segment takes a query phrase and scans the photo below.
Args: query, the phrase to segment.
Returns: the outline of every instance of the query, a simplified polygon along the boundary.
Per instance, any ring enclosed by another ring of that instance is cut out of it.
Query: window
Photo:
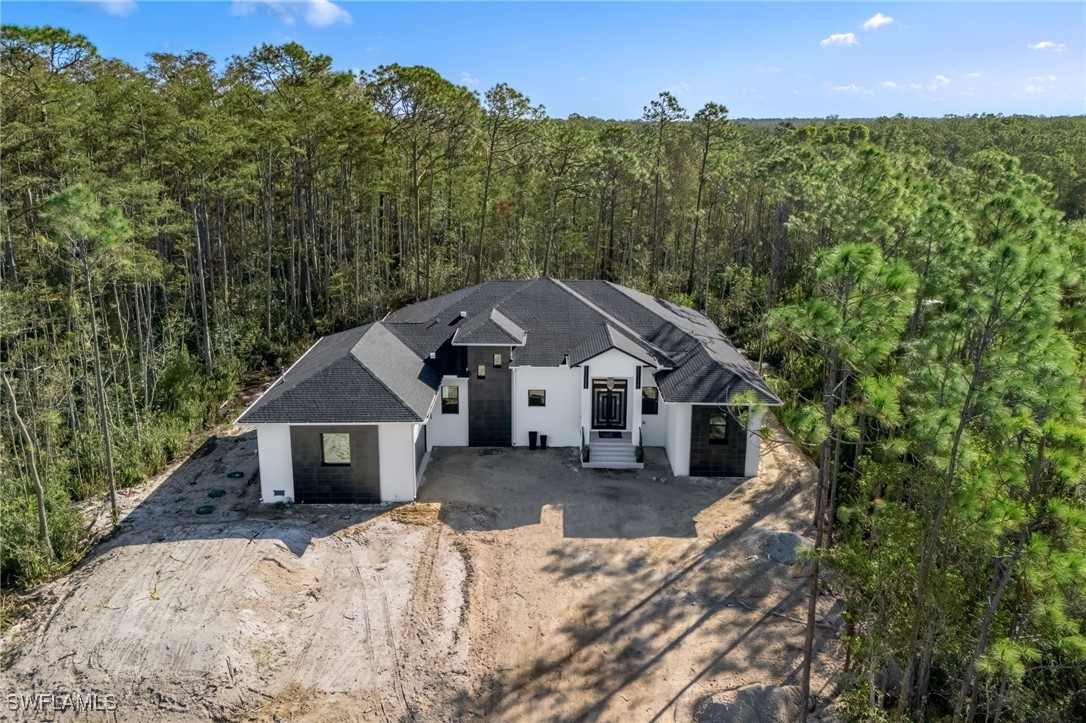
[[[322,464],[326,466],[346,466],[351,464],[350,447],[350,433],[321,433],[322,449]]]
[[[719,415],[714,415],[709,418],[709,438],[708,440],[710,444],[722,444],[726,442],[726,437],[727,421],[725,415],[721,414]]]
[[[546,407],[546,390],[540,389],[528,389],[528,407]]]
[[[485,364],[479,364],[477,370],[477,379],[485,379],[486,375],[486,369]]]
[[[658,388],[647,386],[642,388],[642,415],[657,415],[659,403],[658,394]]]
[[[493,364],[494,368],[502,368],[502,355],[499,353],[495,353],[493,357]]]
[[[442,387],[441,412],[444,414],[459,414],[459,387],[455,385],[446,385]]]

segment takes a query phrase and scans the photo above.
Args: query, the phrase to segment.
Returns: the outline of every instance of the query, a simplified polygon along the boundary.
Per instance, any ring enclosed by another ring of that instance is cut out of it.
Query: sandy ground
[[[55,719],[126,720],[438,721],[505,720],[688,721],[700,716],[717,720],[720,699],[741,690],[795,690],[805,619],[804,582],[793,566],[766,556],[777,531],[809,533],[813,467],[784,440],[764,450],[761,476],[745,482],[671,478],[660,451],[650,450],[646,469],[638,472],[581,470],[574,450],[437,450],[430,461],[418,504],[399,506],[259,507],[255,433],[242,430],[213,438],[184,463],[122,497],[127,514],[119,531],[98,545],[72,573],[40,588],[36,610],[3,635],[0,719],[40,719],[54,714],[12,712],[10,694],[68,694],[114,696],[116,710],[76,716],[62,710]],[[821,599],[815,691],[828,696],[840,657],[838,601]],[[194,514],[204,504],[215,505],[209,515]]]

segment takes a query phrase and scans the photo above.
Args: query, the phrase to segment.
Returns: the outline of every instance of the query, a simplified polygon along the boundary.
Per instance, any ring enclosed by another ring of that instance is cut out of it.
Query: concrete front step
[[[635,450],[632,446],[616,447],[604,447],[594,444],[589,446],[593,455],[598,453],[617,456],[628,457],[632,459],[635,455]]]
[[[643,469],[643,463],[636,462],[635,448],[627,441],[619,440],[608,440],[590,443],[590,462],[581,464],[584,468],[614,469]]]
[[[582,462],[582,467],[592,469],[643,469],[644,463],[616,461],[612,462],[608,461],[598,461],[593,457],[591,462]]]

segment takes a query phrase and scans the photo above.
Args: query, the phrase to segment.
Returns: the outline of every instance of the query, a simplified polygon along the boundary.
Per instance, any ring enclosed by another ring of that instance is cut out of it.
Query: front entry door
[[[593,429],[625,430],[626,426],[626,416],[627,392],[625,380],[614,380],[612,388],[608,389],[607,380],[598,379],[593,381]]]

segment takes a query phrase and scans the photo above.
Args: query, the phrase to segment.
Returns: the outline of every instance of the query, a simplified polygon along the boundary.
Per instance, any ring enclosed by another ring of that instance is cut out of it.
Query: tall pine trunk
[[[92,287],[91,272],[85,242],[80,254],[84,273],[85,289],[91,322],[91,343],[93,351],[94,372],[101,432],[103,441],[108,480],[111,511],[111,523],[116,526],[119,522],[119,512],[117,502],[115,472],[111,437],[107,414],[107,403],[103,379],[99,346],[100,342]]]

